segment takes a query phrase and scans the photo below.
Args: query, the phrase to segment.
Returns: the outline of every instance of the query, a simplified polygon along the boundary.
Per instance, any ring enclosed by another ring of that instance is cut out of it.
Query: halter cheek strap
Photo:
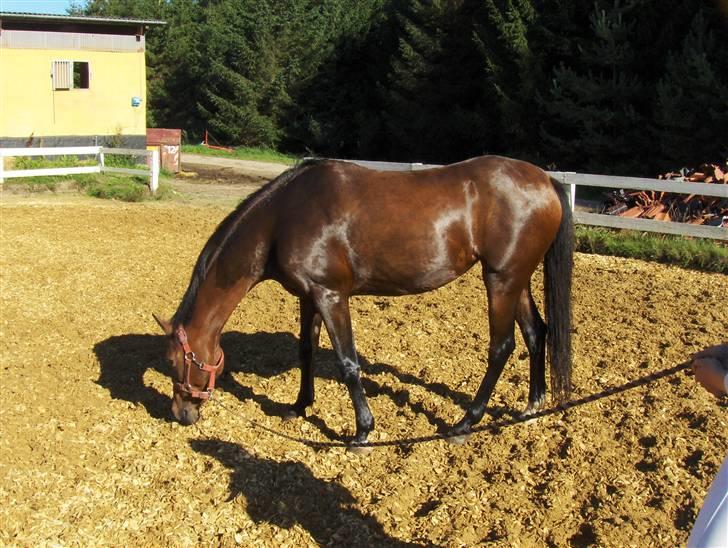
[[[221,348],[220,356],[215,365],[208,364],[197,359],[196,355],[190,348],[186,332],[181,324],[175,332],[178,341],[182,347],[184,354],[184,363],[183,382],[175,382],[173,388],[175,393],[183,394],[193,398],[204,400],[210,399],[215,388],[216,372],[224,365],[224,353]],[[201,370],[209,373],[209,379],[206,388],[201,391],[194,388],[190,382],[190,370],[193,365]]]

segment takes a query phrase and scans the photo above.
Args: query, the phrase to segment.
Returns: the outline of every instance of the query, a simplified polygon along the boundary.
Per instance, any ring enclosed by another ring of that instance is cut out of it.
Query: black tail
[[[544,286],[547,329],[547,353],[550,366],[552,395],[558,401],[566,401],[570,395],[571,385],[571,295],[574,240],[573,220],[568,196],[560,183],[551,179],[558,194],[562,209],[561,223],[555,239],[545,256],[544,265]]]

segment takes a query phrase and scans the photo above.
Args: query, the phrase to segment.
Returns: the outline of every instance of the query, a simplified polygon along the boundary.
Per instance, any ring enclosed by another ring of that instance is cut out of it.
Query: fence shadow
[[[231,471],[228,502],[240,496],[245,497],[247,504],[246,512],[256,524],[266,522],[287,530],[297,524],[308,531],[319,546],[342,545],[361,547],[379,546],[396,548],[422,546],[392,538],[385,533],[382,526],[374,517],[366,515],[354,507],[356,500],[346,488],[335,482],[318,479],[304,464],[292,461],[280,462],[254,456],[237,444],[217,439],[197,439],[189,442],[192,449],[201,454],[216,458]]]

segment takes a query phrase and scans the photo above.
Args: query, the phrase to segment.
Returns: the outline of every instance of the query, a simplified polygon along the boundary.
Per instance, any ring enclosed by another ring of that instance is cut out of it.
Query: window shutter
[[[73,69],[72,62],[60,60],[61,61],[53,61],[52,70],[53,90],[63,89],[61,90],[72,89],[73,85]]]

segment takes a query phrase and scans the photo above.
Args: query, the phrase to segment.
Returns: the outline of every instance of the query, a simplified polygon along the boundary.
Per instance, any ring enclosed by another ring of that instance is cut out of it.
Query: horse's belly
[[[407,268],[398,268],[394,265],[384,269],[376,268],[369,270],[368,275],[360,277],[356,280],[354,293],[392,296],[421,293],[433,290],[443,286],[458,278],[470,269],[475,262],[475,258],[445,265],[411,265]]]

